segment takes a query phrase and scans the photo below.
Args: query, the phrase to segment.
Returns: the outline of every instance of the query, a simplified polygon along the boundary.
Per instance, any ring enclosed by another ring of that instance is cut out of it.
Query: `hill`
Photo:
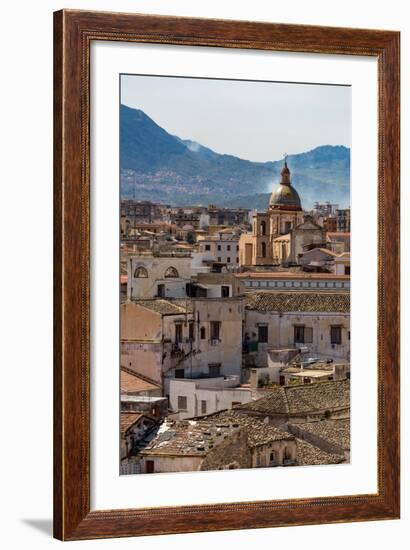
[[[263,209],[267,206],[270,192],[277,186],[283,161],[254,162],[229,155],[220,154],[191,140],[183,140],[168,133],[142,111],[121,105],[120,116],[120,130],[121,195],[125,198],[134,197],[138,200],[151,200],[175,205],[204,204],[212,203],[223,206],[241,206]],[[315,201],[329,201],[338,203],[341,207],[349,205],[350,150],[346,147],[324,145],[307,152],[288,156],[288,164],[292,174],[292,182],[300,194],[304,208],[310,208]]]

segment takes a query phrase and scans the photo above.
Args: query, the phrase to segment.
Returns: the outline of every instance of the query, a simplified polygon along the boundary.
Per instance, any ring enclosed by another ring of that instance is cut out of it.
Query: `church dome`
[[[281,180],[277,189],[272,192],[269,205],[271,209],[295,210],[300,211],[302,210],[300,197],[294,187],[292,186],[290,178],[290,172],[286,160],[281,171]]]

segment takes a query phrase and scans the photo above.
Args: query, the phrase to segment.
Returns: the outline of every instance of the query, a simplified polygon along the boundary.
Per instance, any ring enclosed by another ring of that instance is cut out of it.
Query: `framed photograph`
[[[399,32],[65,10],[54,13],[54,537],[68,540],[390,519],[399,518],[399,229],[400,225]]]

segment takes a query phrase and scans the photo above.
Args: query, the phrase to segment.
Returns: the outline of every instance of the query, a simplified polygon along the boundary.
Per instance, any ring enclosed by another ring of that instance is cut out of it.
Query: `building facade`
[[[272,193],[268,210],[264,212],[254,214],[253,219],[253,230],[251,234],[248,233],[241,235],[239,244],[240,250],[240,264],[245,266],[258,265],[273,265],[279,263],[279,259],[277,255],[277,250],[274,246],[274,240],[283,235],[289,234],[291,230],[303,222],[303,213],[300,199],[297,192],[291,183],[290,172],[286,159],[281,174],[281,180],[278,188]],[[285,249],[282,254],[285,255]]]
[[[313,355],[321,359],[333,359],[350,362],[350,294],[346,292],[342,293],[331,292],[325,293],[299,292],[252,292],[245,295],[245,323],[244,350],[254,354],[255,366],[263,367],[267,365],[267,351],[271,348],[303,348],[307,350]]]
[[[241,235],[239,243],[239,261],[241,266],[261,266],[298,264],[300,255],[310,248],[326,246],[326,231],[322,226],[315,222],[312,216],[304,216],[299,195],[291,182],[290,172],[286,159],[281,174],[281,180],[278,188],[272,193],[268,211],[254,214],[253,219],[253,232]]]

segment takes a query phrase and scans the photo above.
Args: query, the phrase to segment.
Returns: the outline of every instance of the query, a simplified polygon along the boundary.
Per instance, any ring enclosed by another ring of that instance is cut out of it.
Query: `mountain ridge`
[[[267,208],[269,195],[278,184],[283,160],[263,162],[255,162],[229,155],[221,154],[192,140],[180,138],[169,133],[141,110],[120,105],[120,141],[121,197],[139,200],[150,200],[174,205],[215,204],[234,207],[243,204],[250,208]],[[338,203],[341,207],[349,205],[350,149],[343,146],[322,145],[309,151],[288,156],[288,164],[291,171],[293,184],[300,194],[303,207],[308,209],[316,201],[328,201]]]

